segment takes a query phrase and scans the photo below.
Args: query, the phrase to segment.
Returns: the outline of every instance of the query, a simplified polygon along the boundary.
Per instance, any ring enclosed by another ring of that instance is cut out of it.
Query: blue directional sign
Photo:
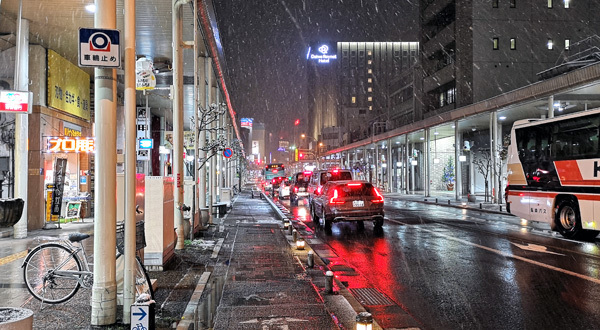
[[[231,148],[225,148],[223,152],[223,156],[226,158],[231,158],[233,154],[233,152]]]
[[[144,329],[149,329],[149,319],[148,315],[150,306],[148,305],[139,305],[133,304],[135,305],[131,305],[130,315],[131,325],[131,329],[137,329],[135,330]]]
[[[153,148],[153,139],[145,139],[143,138],[138,140],[138,150],[151,149]]]
[[[120,67],[120,63],[121,59],[119,38],[120,32],[117,30],[86,28],[79,28],[79,66],[84,67],[95,67],[116,68]]]

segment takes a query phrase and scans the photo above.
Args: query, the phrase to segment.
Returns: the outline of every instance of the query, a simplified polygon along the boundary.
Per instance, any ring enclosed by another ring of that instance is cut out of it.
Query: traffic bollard
[[[334,293],[333,292],[333,277],[334,275],[332,271],[327,271],[325,275],[326,277],[325,289],[325,293],[330,294]]]
[[[292,241],[295,242],[297,241],[297,231],[294,229],[292,232]]]
[[[371,330],[373,325],[373,319],[372,315],[368,312],[361,312],[357,314],[356,319],[356,329],[359,330]]]
[[[435,202],[437,205],[438,201],[438,198],[435,198]]]
[[[482,209],[482,203],[480,203],[479,206],[480,209]]]
[[[291,220],[288,228],[288,234],[291,235],[292,235],[292,233],[294,229]]]
[[[313,268],[314,266],[314,253],[312,250],[308,252],[307,259],[307,265],[309,268]]]

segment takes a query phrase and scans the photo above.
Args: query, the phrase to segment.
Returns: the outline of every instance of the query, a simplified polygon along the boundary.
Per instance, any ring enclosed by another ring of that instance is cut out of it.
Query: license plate
[[[363,207],[364,205],[364,201],[360,200],[362,201],[353,201],[353,207]]]

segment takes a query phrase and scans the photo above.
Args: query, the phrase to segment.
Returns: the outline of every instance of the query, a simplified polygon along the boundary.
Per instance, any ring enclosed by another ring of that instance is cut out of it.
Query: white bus
[[[548,119],[529,119],[515,122],[512,129],[507,163],[508,183],[505,196],[508,212],[525,219],[549,223],[552,230],[560,232],[565,238],[582,239],[592,239],[598,235],[600,228],[600,148],[599,143],[600,109],[597,109]]]

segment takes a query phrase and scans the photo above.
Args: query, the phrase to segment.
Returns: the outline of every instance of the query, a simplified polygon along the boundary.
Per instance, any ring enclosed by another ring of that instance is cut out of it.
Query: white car
[[[290,194],[290,182],[286,180],[281,183],[279,187],[279,198],[282,199],[289,198]]]

